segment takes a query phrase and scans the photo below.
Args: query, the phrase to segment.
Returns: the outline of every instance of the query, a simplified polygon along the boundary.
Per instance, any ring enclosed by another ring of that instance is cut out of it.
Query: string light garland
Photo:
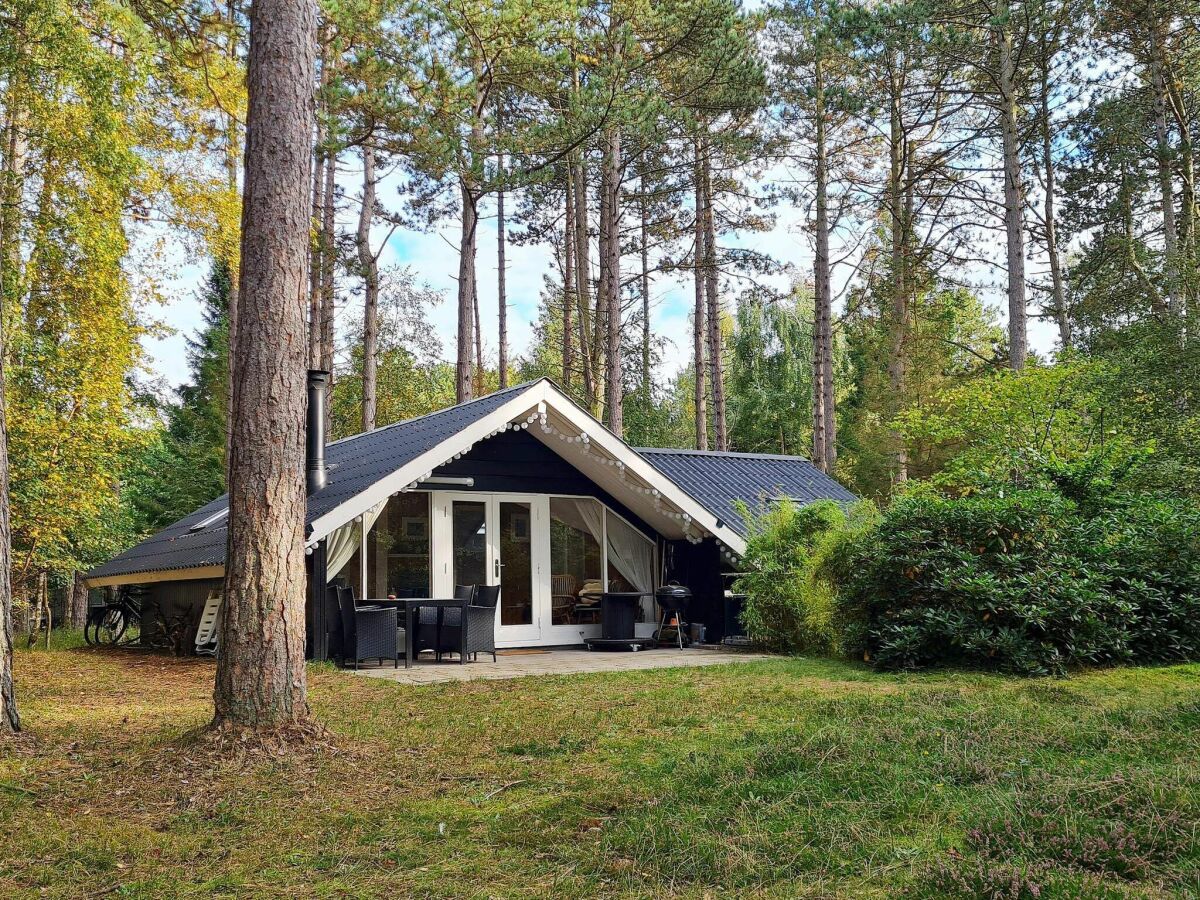
[[[516,431],[528,430],[530,426],[536,424],[544,434],[553,435],[563,442],[577,445],[582,452],[596,462],[616,469],[621,480],[628,490],[653,498],[654,509],[661,515],[672,517],[680,522],[685,539],[693,545],[703,543],[704,535],[695,533],[692,517],[689,513],[663,507],[661,492],[656,488],[630,481],[625,462],[592,451],[590,436],[585,432],[574,434],[563,432],[549,422],[547,410],[539,407],[519,421],[506,421],[479,439],[487,440],[511,430]],[[415,490],[420,483],[433,477],[433,468],[416,479],[393,492],[392,497]],[[472,442],[466,447],[446,457],[435,469],[461,459],[472,451],[478,442]],[[722,552],[728,561],[740,560],[726,545],[722,545]],[[306,546],[306,555],[311,555],[317,541]],[[361,522],[361,514],[354,521]]]

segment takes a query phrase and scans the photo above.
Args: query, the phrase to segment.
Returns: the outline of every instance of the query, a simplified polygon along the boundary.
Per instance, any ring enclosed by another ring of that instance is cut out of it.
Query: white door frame
[[[498,531],[499,523],[499,506],[501,502],[527,503],[530,508],[530,545],[532,621],[529,625],[506,626],[500,624],[500,603],[496,613],[496,641],[498,647],[530,646],[545,642],[543,637],[550,620],[549,574],[549,499],[547,495],[533,494],[435,491],[432,495],[432,589],[434,596],[451,596],[454,591],[452,506],[454,502],[472,502],[484,504],[487,542],[486,577],[488,585],[500,584],[500,568],[503,564]]]

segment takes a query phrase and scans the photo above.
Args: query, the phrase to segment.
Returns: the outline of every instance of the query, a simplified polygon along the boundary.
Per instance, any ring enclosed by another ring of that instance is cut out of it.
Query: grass
[[[719,667],[408,687],[313,666],[309,678],[314,711],[333,733],[333,747],[274,759],[257,753],[216,759],[187,737],[210,717],[211,662],[97,650],[58,648],[17,653],[18,686],[28,735],[0,755],[0,896],[254,897],[1139,897],[1200,896],[1200,666],[1104,670],[1053,682],[961,674],[886,676],[832,661],[788,659]]]

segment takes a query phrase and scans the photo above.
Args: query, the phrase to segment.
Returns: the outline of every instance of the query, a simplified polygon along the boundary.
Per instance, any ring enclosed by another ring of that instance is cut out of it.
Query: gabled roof
[[[398,491],[410,489],[444,463],[506,428],[526,428],[613,496],[624,495],[634,513],[669,537],[711,534],[739,554],[744,548],[745,525],[733,504],[739,499],[754,507],[764,495],[852,500],[855,496],[801,458],[673,450],[634,450],[596,421],[547,378],[505,389],[466,403],[329,444],[326,451],[328,485],[309,497],[306,520],[311,545]],[[223,496],[86,574],[92,585],[142,580],[219,576],[226,555],[226,518],[208,521],[228,505]]]
[[[311,524],[387,475],[428,451],[513,398],[533,387],[538,382],[529,382],[500,391],[466,403],[331,443],[325,448],[328,480],[325,488],[309,497],[306,524]],[[204,529],[192,531],[192,527],[227,506],[227,495],[222,495],[199,510],[88,572],[86,577],[92,581],[124,575],[218,566],[223,566],[226,550],[227,521],[223,519]]]
[[[737,507],[740,501],[753,511],[759,509],[765,499],[789,498],[800,504],[826,499],[849,502],[859,498],[805,458],[793,456],[671,449],[637,448],[639,453],[714,514],[720,517],[740,534],[746,536],[747,526]]]

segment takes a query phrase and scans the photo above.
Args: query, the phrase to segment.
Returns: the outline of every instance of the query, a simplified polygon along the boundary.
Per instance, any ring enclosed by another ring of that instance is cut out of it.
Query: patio
[[[488,659],[460,666],[457,661],[437,663],[425,658],[411,668],[393,668],[391,664],[358,668],[357,674],[407,684],[428,684],[475,680],[501,680],[534,676],[613,672],[683,667],[698,667],[751,661],[771,658],[766,654],[729,648],[690,648],[683,650],[675,648],[661,648],[636,652],[595,652],[579,649],[531,650],[501,650],[495,663]]]

